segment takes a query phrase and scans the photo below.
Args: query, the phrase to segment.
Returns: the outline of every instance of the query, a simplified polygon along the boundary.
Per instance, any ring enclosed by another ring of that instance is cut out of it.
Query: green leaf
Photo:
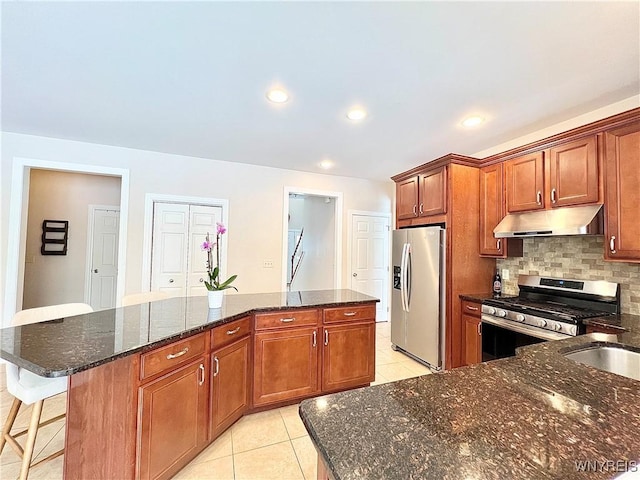
[[[232,283],[237,277],[237,275],[233,275],[223,283],[219,285],[218,286],[219,289],[222,289],[229,288],[230,283]]]

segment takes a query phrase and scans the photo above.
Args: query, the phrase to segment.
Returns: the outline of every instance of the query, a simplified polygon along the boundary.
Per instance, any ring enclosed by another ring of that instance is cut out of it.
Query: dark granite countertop
[[[583,320],[584,323],[590,325],[621,329],[627,331],[640,330],[640,315],[622,314],[617,314],[615,315],[611,315],[600,317],[591,318]]]
[[[221,309],[208,309],[207,297],[180,297],[125,307],[100,311],[46,322],[2,329],[0,343],[0,357],[32,372],[45,377],[60,377],[86,370],[128,355],[158,347],[232,321],[255,312],[352,305],[378,301],[375,297],[344,289],[257,294],[238,294],[226,295]]]
[[[640,328],[631,328],[617,335],[592,334],[519,348],[515,357],[395,382],[320,397],[302,402],[300,412],[303,421],[330,472],[336,480],[359,479],[531,479],[614,478],[628,466],[640,465],[640,382],[599,370],[565,358],[562,353],[596,342],[620,343],[640,352]],[[597,471],[581,472],[575,464],[581,461],[621,463],[593,464]]]
[[[459,297],[461,300],[472,301],[470,302],[482,303],[484,300],[496,298],[490,293],[480,293],[476,294],[460,294]],[[497,298],[510,298],[515,297],[514,295],[502,295]]]

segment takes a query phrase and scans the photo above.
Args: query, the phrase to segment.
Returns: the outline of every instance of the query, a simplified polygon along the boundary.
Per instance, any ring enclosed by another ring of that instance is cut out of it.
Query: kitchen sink
[[[640,380],[640,352],[613,345],[594,345],[587,348],[575,351],[564,353],[565,357],[574,361],[591,366],[595,368],[636,380]]]

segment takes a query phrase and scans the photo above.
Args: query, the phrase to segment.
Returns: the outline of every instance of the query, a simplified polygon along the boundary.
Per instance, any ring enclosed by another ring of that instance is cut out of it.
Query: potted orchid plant
[[[208,296],[209,308],[219,308],[222,304],[223,291],[227,289],[232,288],[237,291],[237,288],[231,284],[237,277],[237,275],[233,275],[223,282],[220,281],[220,253],[221,237],[226,233],[227,229],[222,223],[216,222],[216,233],[215,242],[210,241],[209,233],[206,234],[205,241],[201,247],[207,254],[206,266],[208,278],[204,283],[208,291]],[[213,258],[213,251],[214,247],[216,251],[216,262],[214,267]]]

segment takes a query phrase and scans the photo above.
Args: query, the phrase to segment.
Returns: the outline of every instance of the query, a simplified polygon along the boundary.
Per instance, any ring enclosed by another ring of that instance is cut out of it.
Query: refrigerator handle
[[[406,310],[409,311],[411,300],[411,294],[412,288],[411,284],[412,270],[412,263],[411,246],[409,243],[407,246],[407,262],[406,260],[407,267],[406,276],[407,280],[406,285],[407,283],[406,303],[407,307]]]
[[[406,297],[406,271],[407,249],[408,245],[406,242],[403,246],[401,260],[401,290],[400,288],[402,308],[406,313],[408,311]]]

